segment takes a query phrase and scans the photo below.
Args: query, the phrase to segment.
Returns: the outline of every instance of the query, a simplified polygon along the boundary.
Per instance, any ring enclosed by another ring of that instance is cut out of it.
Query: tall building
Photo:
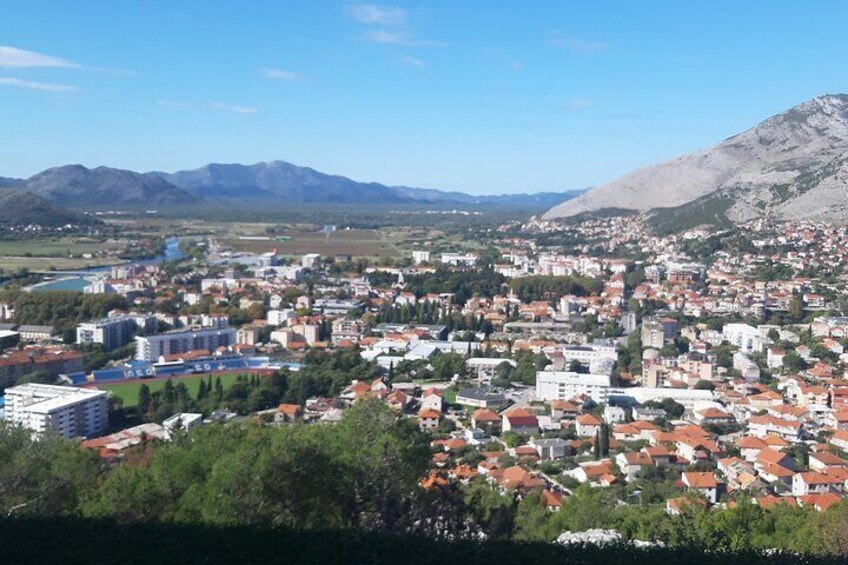
[[[77,328],[77,344],[101,344],[106,352],[125,345],[131,341],[134,335],[140,331],[152,331],[156,326],[156,321],[153,316],[145,315],[119,315],[105,318],[97,321],[81,323]]]
[[[673,339],[677,332],[677,321],[672,318],[650,318],[643,320],[642,325],[641,338],[643,348],[649,348],[662,349],[666,341]]]
[[[236,343],[236,330],[232,328],[213,328],[188,331],[179,331],[147,336],[136,336],[136,359],[156,362],[162,356],[184,353],[195,350],[206,350],[213,351],[220,347],[227,347]]]
[[[51,430],[66,438],[81,437],[92,437],[100,434],[106,429],[108,422],[108,411],[107,392],[72,387],[38,384],[26,384],[5,389],[6,422],[19,425],[38,433],[42,433]]]

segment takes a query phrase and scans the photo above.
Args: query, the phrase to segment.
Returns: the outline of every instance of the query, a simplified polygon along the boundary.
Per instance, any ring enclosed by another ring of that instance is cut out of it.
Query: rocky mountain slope
[[[848,94],[818,96],[770,118],[749,130],[729,138],[714,146],[656,165],[637,170],[609,183],[597,186],[578,197],[554,207],[543,216],[548,219],[561,218],[613,208],[645,212],[664,221],[674,217],[681,228],[705,223],[740,222],[761,216],[767,212],[775,219],[814,218],[848,224]]]
[[[66,206],[100,208],[113,205],[155,207],[165,205],[188,204],[198,200],[197,194],[175,186],[156,176],[105,167],[89,169],[81,165],[68,165],[48,169],[31,177],[15,188],[41,196],[55,203]]]

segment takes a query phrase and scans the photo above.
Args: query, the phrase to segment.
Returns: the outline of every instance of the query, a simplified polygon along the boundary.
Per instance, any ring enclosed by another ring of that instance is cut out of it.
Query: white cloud
[[[577,110],[587,108],[591,106],[591,102],[585,99],[581,98],[576,98],[571,100],[570,105],[570,109]]]
[[[400,56],[400,61],[404,64],[411,67],[422,68],[426,68],[426,63],[422,60],[411,56],[405,55]]]
[[[447,47],[446,43],[440,41],[424,40],[418,40],[411,37],[408,33],[383,30],[373,30],[366,32],[365,37],[368,41],[379,43],[418,47]]]
[[[51,83],[47,83],[32,81],[9,77],[0,77],[0,85],[10,86],[35,90],[54,92],[73,92],[79,89],[75,86]]]
[[[610,42],[593,40],[586,40],[563,36],[556,31],[552,37],[548,42],[549,46],[566,49],[573,53],[591,54],[592,53],[602,53],[610,50],[612,46]]]
[[[407,10],[401,8],[386,6],[380,6],[373,4],[359,4],[351,7],[350,11],[354,19],[361,24],[372,25],[397,26],[406,24],[408,19],[408,14]]]
[[[181,108],[188,107],[192,105],[191,103],[166,99],[157,100],[157,105],[166,107],[170,107]]]
[[[258,112],[257,108],[239,105],[226,104],[222,103],[212,103],[208,104],[209,108],[228,111],[241,114],[252,114]]]
[[[298,81],[304,79],[303,75],[293,72],[271,68],[266,68],[261,70],[266,78],[288,81]]]
[[[80,66],[67,60],[61,58],[7,46],[0,45],[0,67],[13,68],[43,68],[47,67],[60,68],[79,68]]]

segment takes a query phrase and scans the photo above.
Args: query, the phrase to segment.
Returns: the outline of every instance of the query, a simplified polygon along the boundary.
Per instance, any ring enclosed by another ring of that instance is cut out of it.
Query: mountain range
[[[67,225],[86,226],[100,224],[99,220],[57,205],[38,195],[14,189],[1,188],[0,193],[0,228],[4,229],[15,228],[21,228],[32,225],[37,225],[47,228],[59,228]]]
[[[456,192],[358,182],[342,176],[332,175],[281,161],[274,161],[251,165],[229,164],[210,164],[198,169],[171,173],[157,172],[143,173],[105,167],[87,168],[81,165],[68,165],[48,169],[27,179],[0,178],[0,187],[9,187],[43,197],[56,204],[73,208],[89,209],[93,208],[182,206],[209,203],[251,203],[265,206],[304,204],[383,205],[478,205],[534,207],[544,209],[581,193],[583,191],[544,192],[533,194],[511,194],[491,196],[479,196]]]
[[[646,213],[648,220],[662,231],[673,231],[706,224],[725,225],[742,222],[767,215],[778,220],[813,219],[848,224],[848,94],[819,96],[771,117],[752,128],[708,148],[627,174],[609,183],[600,185],[575,198],[559,204],[543,215],[546,220],[615,210]]]

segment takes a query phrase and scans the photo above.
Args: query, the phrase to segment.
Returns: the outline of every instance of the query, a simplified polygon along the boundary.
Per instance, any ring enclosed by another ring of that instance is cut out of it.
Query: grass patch
[[[113,384],[101,384],[97,385],[99,389],[111,392],[115,396],[122,399],[124,408],[137,407],[139,391],[142,385],[146,383],[152,393],[163,389],[168,379],[159,379],[136,380],[128,382]],[[181,383],[185,384],[191,396],[196,398],[201,380],[209,379],[207,375],[191,375],[187,376],[170,378],[174,384]],[[213,385],[219,377],[225,391],[229,389],[241,374],[231,373],[225,373],[211,376]]]

